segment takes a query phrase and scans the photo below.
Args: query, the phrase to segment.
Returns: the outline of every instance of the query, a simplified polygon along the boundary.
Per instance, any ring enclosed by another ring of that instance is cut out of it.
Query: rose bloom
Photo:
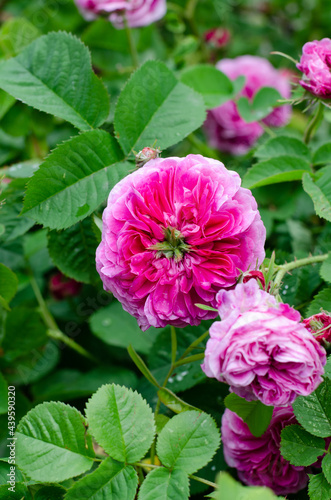
[[[300,314],[287,304],[278,303],[274,297],[259,288],[256,280],[251,280],[246,283],[237,285],[234,290],[220,291],[217,297],[219,305],[218,310],[223,321],[215,322],[210,329],[210,337],[206,347],[204,363],[201,367],[207,376],[229,384],[232,391],[248,400],[258,399],[266,405],[277,406],[285,406],[291,404],[298,395],[310,395],[322,381],[323,367],[327,361],[325,351],[300,321]]]
[[[331,99],[331,41],[328,37],[318,41],[307,42],[303,47],[300,62],[297,67],[300,71],[304,73],[304,78],[300,82],[302,87],[317,97]]]
[[[222,105],[209,111],[208,112],[207,119],[204,126],[211,146],[225,152],[235,155],[243,155],[253,146],[256,141],[264,132],[263,128],[258,122],[246,123],[240,116],[236,105],[234,101],[228,101]],[[245,76],[246,80],[240,95],[252,100],[257,91],[263,87],[274,87],[285,98],[289,98],[291,93],[290,82],[287,76],[280,71],[275,69],[267,60],[259,57],[246,55],[238,57],[234,59],[224,59],[218,62],[216,67],[224,73],[233,81],[240,76]],[[291,112],[291,107],[287,105],[276,108],[266,117],[262,120],[266,125],[274,127],[280,127],[285,125],[289,120]]]
[[[240,480],[248,485],[269,487],[278,495],[284,495],[297,492],[306,486],[309,479],[304,467],[293,466],[281,456],[280,451],[281,431],[285,426],[297,423],[291,407],[285,408],[274,408],[273,417],[267,430],[260,438],[252,435],[246,423],[235,413],[226,409],[223,415],[221,431],[225,461],[229,466],[237,469]]]
[[[96,262],[105,290],[112,292],[130,314],[137,318],[140,327],[145,331],[149,326],[164,327],[169,324],[181,327],[199,324],[201,320],[216,317],[217,313],[200,309],[195,304],[216,305],[216,295],[219,289],[233,287],[241,270],[245,270],[264,259],[265,230],[258,211],[256,202],[250,191],[240,187],[241,180],[237,173],[227,170],[221,162],[198,155],[190,155],[184,158],[153,159],[118,183],[110,193],[107,207],[103,214],[103,228],[102,241],[97,249]]]
[[[76,296],[81,292],[82,284],[72,279],[66,277],[60,272],[51,277],[49,283],[49,289],[52,296],[57,300],[63,300],[69,297]]]
[[[166,0],[75,0],[76,3],[79,9],[86,20],[92,20],[101,15],[107,16],[110,21],[115,27],[120,29],[124,27],[124,17],[126,18],[127,22],[130,27],[139,27],[146,26],[162,18],[166,12]]]
[[[331,342],[331,318],[330,314],[325,312],[321,312],[303,320],[303,323],[308,330],[313,334],[318,342],[324,343],[324,341]]]
[[[231,36],[230,31],[225,28],[220,27],[218,28],[214,28],[209,30],[205,32],[204,37],[205,41],[211,46],[214,48],[219,49],[224,47],[229,43]]]

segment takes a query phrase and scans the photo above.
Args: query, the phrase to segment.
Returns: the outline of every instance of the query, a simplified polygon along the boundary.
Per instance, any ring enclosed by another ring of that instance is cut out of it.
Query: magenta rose
[[[324,341],[331,342],[331,315],[325,312],[321,312],[303,320],[303,323],[308,330],[314,335],[317,341],[323,344]]]
[[[246,123],[240,116],[236,105],[234,101],[229,101],[224,104],[209,111],[207,117],[205,124],[205,129],[211,146],[225,152],[235,155],[245,154],[254,144],[264,131],[262,127],[258,122]],[[266,60],[259,57],[246,55],[232,59],[224,59],[218,62],[216,67],[224,73],[233,81],[240,76],[245,76],[246,80],[240,95],[252,100],[257,91],[263,87],[272,87],[278,90],[284,98],[289,98],[291,92],[289,79],[286,74],[281,71],[277,70]],[[291,106],[286,105],[274,109],[263,121],[267,126],[278,127],[283,126],[288,122],[291,112]]]
[[[124,18],[126,18],[127,22],[130,27],[139,27],[146,26],[162,18],[166,12],[166,0],[75,0],[76,3],[83,16],[88,20],[92,20],[101,15],[106,16],[115,27],[120,29],[124,27]]]
[[[303,46],[301,59],[299,64],[297,64],[297,68],[304,73],[304,78],[300,82],[301,86],[314,95],[318,97],[330,99],[331,95],[331,41],[328,37],[321,40],[309,42]]]
[[[65,277],[60,271],[50,278],[49,285],[49,289],[52,296],[57,300],[63,300],[69,297],[77,296],[80,292],[82,287],[82,283],[79,283],[73,279]]]
[[[246,270],[264,259],[265,230],[258,211],[256,202],[250,191],[240,187],[241,180],[237,173],[227,170],[221,162],[198,155],[190,155],[184,158],[153,159],[118,183],[110,193],[107,207],[103,214],[103,228],[102,241],[97,250],[96,258],[97,268],[106,290],[112,292],[122,304],[125,310],[138,319],[139,326],[144,330],[151,326],[164,327],[168,324],[181,327],[199,324],[201,320],[216,317],[217,313],[200,309],[194,304],[216,305],[216,295],[219,289],[233,287],[241,270]]]
[[[281,430],[286,426],[297,423],[291,407],[285,408],[274,408],[273,416],[269,426],[265,433],[260,437],[253,436],[248,427],[238,415],[227,409],[223,413],[221,431],[225,461],[229,466],[237,469],[239,477],[245,484],[255,486],[265,486],[270,488],[278,495],[285,495],[296,492],[305,487],[308,481],[308,476],[304,467],[293,466],[280,455]]]
[[[255,279],[239,285],[234,289],[229,291],[222,290],[217,294],[218,308],[222,321],[214,322],[210,329],[210,337],[206,347],[204,363],[201,367],[207,376],[229,384],[233,392],[249,400],[259,399],[264,405],[277,406],[285,406],[291,404],[298,395],[310,395],[322,381],[323,367],[326,362],[326,354],[324,349],[300,321],[300,314],[288,305],[277,302],[275,297],[260,289]]]

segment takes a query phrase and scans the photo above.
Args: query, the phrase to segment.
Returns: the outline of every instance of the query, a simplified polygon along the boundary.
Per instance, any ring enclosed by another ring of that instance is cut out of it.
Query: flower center
[[[150,250],[157,250],[157,258],[164,256],[169,259],[173,258],[177,261],[180,261],[183,257],[184,253],[190,251],[190,245],[186,244],[183,236],[181,232],[170,226],[166,228],[165,227],[164,232],[165,240],[147,248]]]

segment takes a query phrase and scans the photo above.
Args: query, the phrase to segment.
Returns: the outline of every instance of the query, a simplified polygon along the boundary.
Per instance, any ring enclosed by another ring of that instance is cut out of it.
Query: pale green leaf
[[[329,254],[327,259],[323,262],[321,267],[320,270],[320,275],[324,281],[331,284],[331,254]],[[331,303],[330,305],[330,310],[331,308]]]
[[[196,411],[186,411],[175,416],[168,422],[162,430],[158,438],[157,445],[157,454],[160,460],[166,467],[179,469],[190,474],[205,466],[213,457],[220,444],[220,438],[219,431],[214,421],[210,415]]]
[[[308,162],[299,158],[291,156],[278,156],[280,157],[272,158],[259,162],[251,167],[243,178],[243,187],[248,188],[254,188],[271,184],[290,181],[299,180],[301,179],[304,173],[310,170],[310,166]]]
[[[331,163],[331,143],[326,143],[319,147],[314,153],[313,158],[312,160],[314,165],[319,165],[324,164]]]
[[[66,500],[134,500],[138,484],[138,479],[137,474],[133,467],[122,463],[116,462],[108,457],[98,468],[75,483],[67,492],[64,498]]]
[[[29,182],[25,199],[23,212],[45,226],[55,229],[62,229],[67,228],[91,214],[107,197],[112,187],[132,169],[132,165],[125,163],[117,163],[122,160],[123,155],[116,141],[104,131],[96,130],[79,135],[64,143],[54,150],[36,172]]]
[[[314,436],[312,435],[299,425],[291,425],[284,428],[281,433],[281,446],[280,448],[282,456],[293,465],[298,466],[308,466],[316,462],[317,458],[325,453],[325,442],[323,438]]]
[[[0,30],[0,55],[7,58],[15,56],[23,49],[37,38],[41,33],[36,27],[25,18],[14,17],[4,22]]]
[[[86,472],[92,467],[94,454],[91,439],[87,433],[83,416],[74,408],[63,403],[47,402],[33,408],[20,422],[17,429],[16,453],[17,463],[21,470],[33,480],[43,482],[61,482]]]
[[[86,406],[86,413],[89,424],[89,430],[97,441],[113,459],[127,463],[133,463],[143,458],[150,447],[154,438],[155,430],[154,418],[151,409],[141,395],[127,388],[112,384],[102,386],[92,397],[88,402]]]
[[[317,215],[331,222],[331,167],[324,169],[323,174],[318,180],[314,181],[311,176],[307,173],[304,174],[302,179],[303,181],[303,188],[309,195],[312,199],[314,204],[315,210]]]
[[[120,95],[115,111],[115,116],[114,120],[116,135],[125,153],[129,154],[132,150],[138,151],[147,146],[151,146],[157,141],[157,147],[164,149],[182,140],[190,133],[202,125],[206,117],[204,104],[202,96],[177,80],[173,73],[163,63],[154,61],[147,61],[131,77]]]
[[[240,97],[238,100],[237,105],[239,113],[245,122],[249,123],[261,120],[272,112],[273,108],[281,97],[280,93],[276,89],[272,87],[263,87],[256,93],[252,102],[245,97]]]
[[[164,468],[159,468],[150,472],[145,479],[139,492],[138,500],[188,500],[189,496],[189,482],[188,475],[184,472],[180,470],[176,470],[170,471]]]
[[[67,120],[81,130],[88,130],[100,126],[108,116],[109,108],[109,98],[105,87],[92,70],[90,55],[88,50],[79,39],[67,33],[58,32],[44,35],[33,42],[16,57],[3,62],[0,67],[0,87],[16,98],[35,108]]]
[[[0,296],[4,298],[5,301],[9,303],[16,294],[18,284],[18,280],[16,274],[7,267],[4,264],[0,263]]]
[[[301,159],[305,161],[309,161],[310,152],[307,146],[303,142],[296,138],[285,136],[279,136],[268,139],[263,145],[258,148],[254,154],[255,157],[261,160],[282,156],[293,156]]]

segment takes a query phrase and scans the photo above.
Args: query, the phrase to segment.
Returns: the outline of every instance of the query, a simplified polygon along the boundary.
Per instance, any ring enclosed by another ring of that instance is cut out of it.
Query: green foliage
[[[7,413],[8,409],[8,385],[5,379],[1,373],[0,371],[0,415],[3,414]],[[1,473],[1,468],[0,470],[0,475]]]
[[[306,172],[311,170],[308,161],[292,156],[285,155],[259,162],[252,166],[244,177],[243,182],[243,187],[250,188],[250,189],[277,183],[299,180],[302,178],[303,174],[310,175]]]
[[[50,231],[48,237],[48,248],[50,256],[56,266],[60,269],[63,274],[72,278],[79,282],[92,283],[97,281],[98,277],[95,266],[95,253],[98,243],[92,227],[93,222],[89,217],[69,228],[59,232],[54,231]]]
[[[164,426],[158,438],[157,445],[157,454],[163,465],[170,468],[175,468],[191,474],[206,465],[212,458],[218,448],[220,439],[219,432],[214,421],[208,414],[195,411],[186,411],[175,416]]]
[[[278,500],[284,500],[283,497],[277,497],[275,495],[269,488],[263,487],[245,487],[240,484],[233,479],[228,473],[221,472],[218,477],[217,484],[218,488],[215,493],[210,496],[216,500],[275,500],[278,498]]]
[[[321,313],[321,309],[328,311],[331,309],[331,288],[324,288],[316,295],[309,306],[307,313],[307,317],[309,317],[315,314]]]
[[[232,81],[223,73],[215,67],[208,65],[196,65],[198,66],[188,67],[181,73],[180,78],[181,82],[203,95],[206,108],[211,109],[219,106],[233,97],[234,91],[234,87]]]
[[[325,440],[319,437],[313,436],[299,425],[291,425],[284,428],[281,433],[281,455],[292,464],[296,466],[307,466],[315,463],[318,457],[322,456],[325,452]]]
[[[18,17],[7,20],[1,27],[0,32],[0,56],[7,58],[16,56],[20,52],[28,45],[40,36],[40,31],[31,23],[27,19]]]
[[[180,413],[185,411],[198,410],[198,409],[190,405],[174,394],[173,392],[166,388],[163,388],[158,391],[158,396],[161,402],[175,413]]]
[[[90,432],[98,442],[112,458],[121,462],[129,463],[133,463],[141,459],[151,446],[155,432],[155,427],[153,415],[151,409],[139,394],[128,389],[113,384],[102,386],[92,397],[87,404],[86,409],[86,414],[88,419]]]
[[[134,500],[138,483],[138,479],[137,474],[132,466],[117,462],[111,458],[107,458],[95,471],[79,480],[70,488],[65,496],[65,500],[106,500],[124,500]]]
[[[61,486],[57,485],[53,485],[51,486],[45,486],[39,489],[34,496],[34,500],[62,500],[64,495],[66,491],[66,489]]]
[[[319,165],[331,163],[331,143],[326,143],[321,146],[314,152],[312,161],[314,165]]]
[[[309,498],[312,500],[329,500],[331,496],[331,486],[328,482],[323,473],[313,475],[309,475],[309,483],[308,488]]]
[[[16,435],[17,439],[16,443],[17,463],[23,472],[36,481],[45,482],[60,482],[83,473],[92,467],[94,455],[91,439],[87,432],[83,417],[76,409],[62,403],[47,402],[37,406],[33,409],[20,421]]]
[[[165,468],[158,468],[160,469],[153,470],[148,474],[139,492],[138,500],[179,500],[177,499],[186,500],[189,498],[189,479],[187,474],[181,470],[176,470],[170,471]]]
[[[137,352],[144,354],[149,352],[158,333],[158,330],[152,327],[146,332],[142,332],[138,326],[137,320],[124,310],[119,302],[113,301],[110,305],[99,310],[90,317],[90,323],[91,329],[94,335],[101,339],[107,344],[114,346],[126,348],[131,344]]]
[[[232,392],[225,398],[224,403],[227,408],[237,414],[248,426],[252,434],[258,437],[262,436],[269,426],[273,412],[273,407],[265,405],[259,401],[248,401]]]
[[[326,283],[331,283],[331,254],[329,254],[328,258],[323,262],[320,271],[320,275],[324,281],[328,282]]]
[[[35,40],[16,57],[1,63],[0,71],[0,87],[16,98],[35,108],[67,120],[81,130],[88,130],[100,126],[108,116],[109,102],[107,91],[101,82],[92,71],[89,51],[78,39],[67,33],[51,33]]]
[[[315,181],[307,172],[303,176],[303,188],[309,195],[312,198],[317,215],[331,222],[331,167],[324,167],[322,175]]]
[[[281,135],[281,136],[276,137],[268,139],[263,145],[259,147],[253,155],[260,160],[264,160],[277,157],[288,156],[292,156],[301,159],[305,161],[309,161],[310,157],[310,153],[308,147],[300,140],[296,138]]]
[[[162,63],[153,61],[148,61],[139,68],[128,81],[120,96],[116,106],[114,120],[116,136],[124,152],[128,154],[134,150],[137,152],[147,146],[151,146],[157,141],[157,147],[163,149],[177,143],[201,125],[205,118],[205,109],[202,96],[177,80],[173,73]]]
[[[16,275],[9,268],[4,265],[0,263],[0,304],[2,298],[7,304],[12,300],[16,293],[18,284],[18,280]]]
[[[299,396],[293,403],[293,409],[298,422],[309,432],[315,436],[322,437],[327,437],[331,436],[331,381],[327,378],[314,392],[307,396]]]
[[[238,110],[241,116],[245,122],[249,123],[261,120],[271,113],[278,99],[281,99],[281,95],[279,93],[275,88],[269,87],[263,87],[256,93],[251,103],[248,98],[244,97],[240,97],[237,103]]]
[[[29,182],[24,204],[23,212],[38,222],[52,229],[62,229],[67,228],[91,214],[106,198],[111,188],[123,177],[127,174],[132,166],[125,163],[117,164],[123,159],[123,155],[115,139],[105,132],[98,130],[79,135],[62,144],[54,151],[50,155],[35,173]]]

